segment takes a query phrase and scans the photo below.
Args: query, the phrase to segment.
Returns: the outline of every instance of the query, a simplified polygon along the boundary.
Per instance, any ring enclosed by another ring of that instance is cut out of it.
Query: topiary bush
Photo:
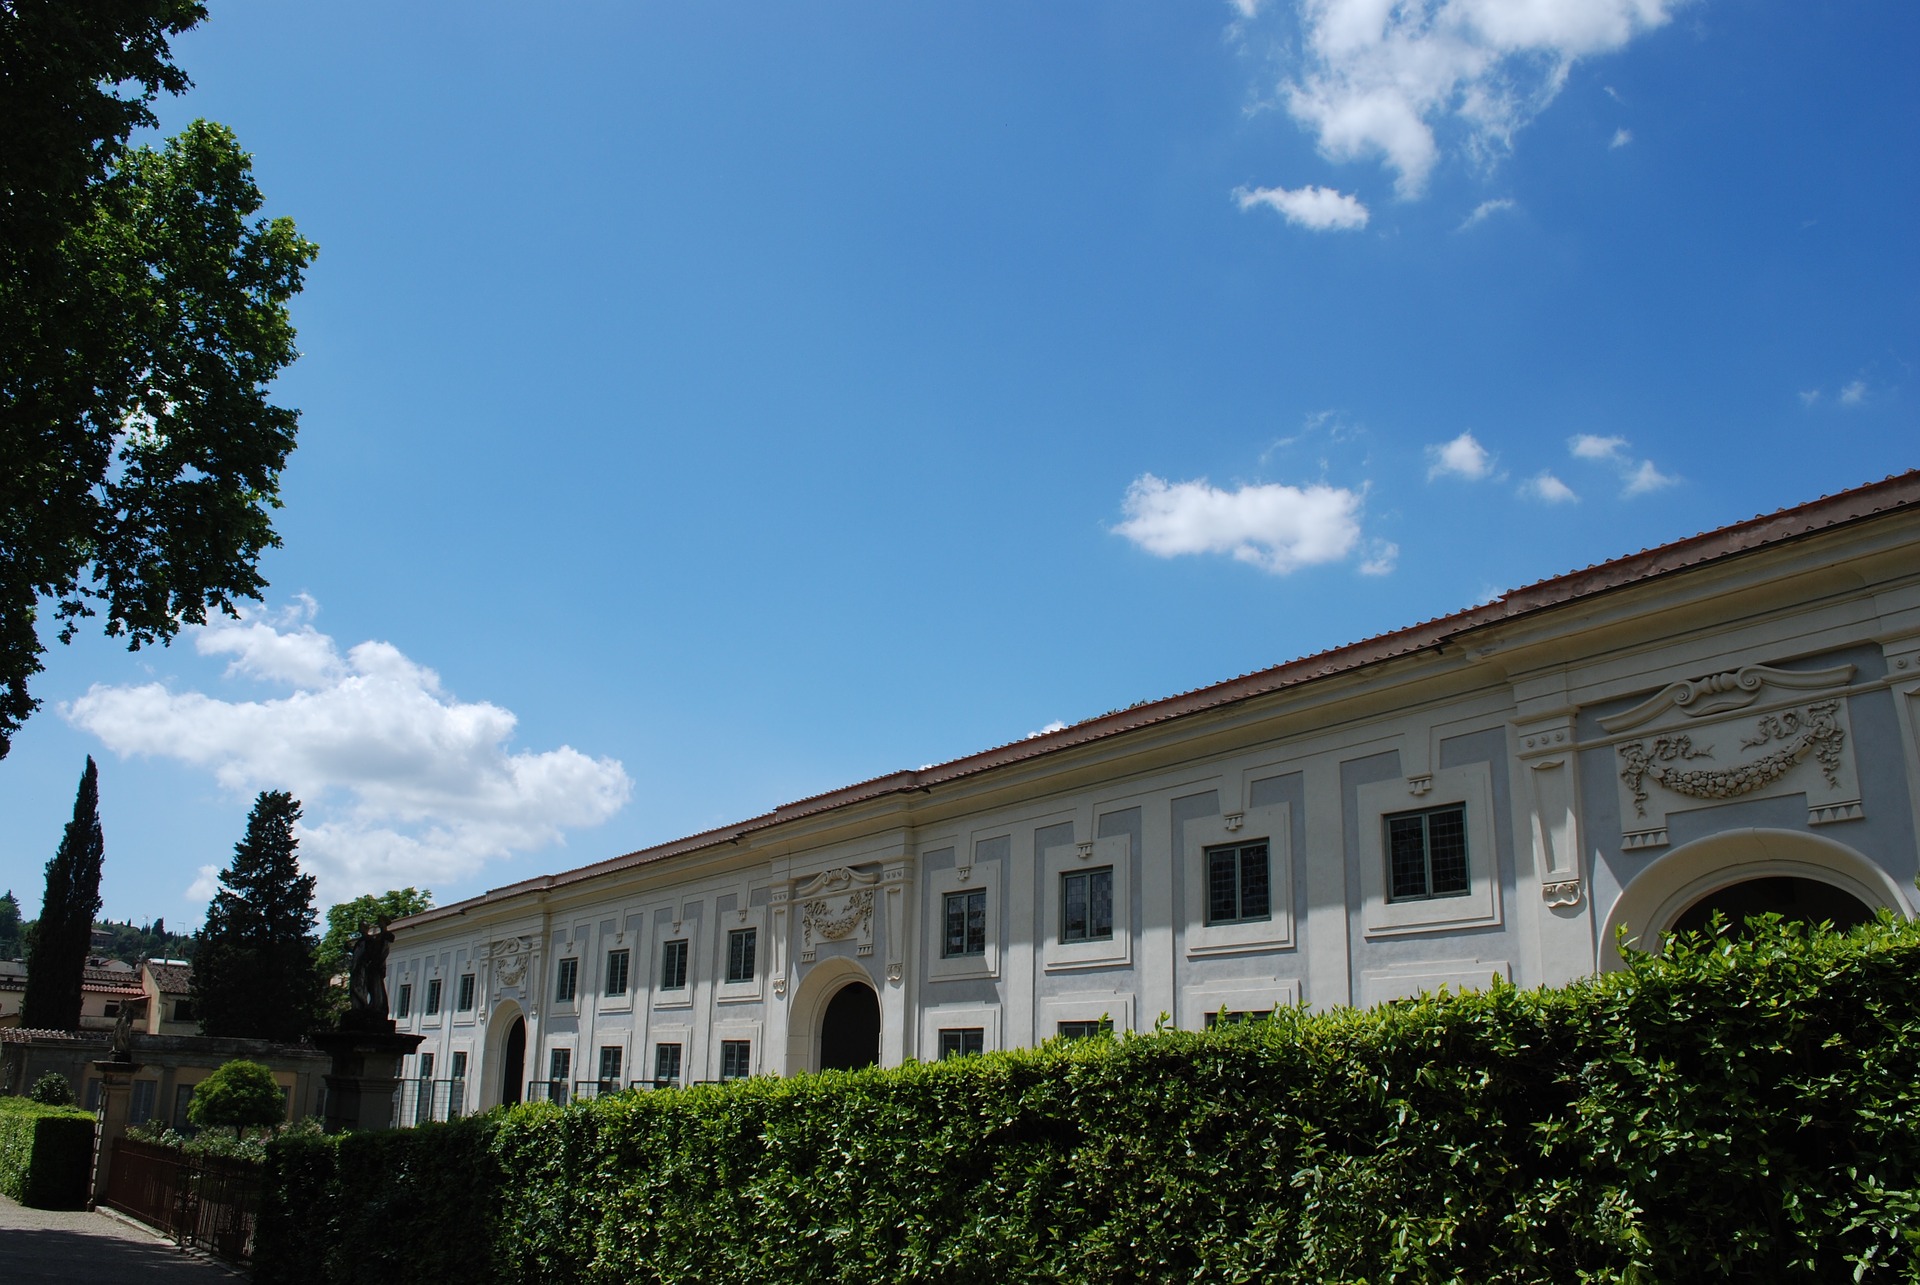
[[[35,1082],[27,1095],[30,1100],[40,1105],[53,1106],[74,1106],[77,1100],[71,1084],[66,1076],[58,1072],[50,1070],[42,1074]]]
[[[44,1105],[23,1097],[0,1097],[0,1193],[30,1207],[54,1209],[83,1209],[88,1202],[95,1124],[93,1114],[71,1107]]]
[[[232,1128],[236,1139],[242,1129],[271,1127],[284,1122],[287,1100],[269,1068],[259,1063],[241,1059],[228,1062],[217,1068],[195,1087],[188,1108],[188,1120],[202,1128]]]
[[[1795,1281],[1920,1280],[1920,926],[1884,922],[1842,935],[1775,923],[1756,933],[1680,941],[1665,957],[1630,956],[1626,969],[1563,988],[1425,997],[1368,1011],[1282,1012],[1264,1022],[1081,1041],[940,1063],[610,1096],[568,1107],[525,1106],[450,1125],[351,1138],[280,1153],[288,1176],[262,1216],[262,1244],[339,1244],[329,1228],[363,1237],[351,1253],[258,1264],[257,1279],[348,1283],[356,1261],[406,1266],[413,1282],[790,1281]],[[426,1251],[416,1230],[441,1218],[460,1228]]]

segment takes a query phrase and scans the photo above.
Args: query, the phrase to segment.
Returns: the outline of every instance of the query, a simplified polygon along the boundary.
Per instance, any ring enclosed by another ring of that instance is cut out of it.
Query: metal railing
[[[396,1127],[404,1127],[459,1118],[470,1110],[467,1101],[467,1081],[462,1078],[433,1080],[409,1079],[400,1081],[396,1087],[394,1121]]]
[[[120,1137],[112,1143],[105,1204],[154,1227],[180,1243],[192,1245],[235,1263],[251,1262],[256,1221],[263,1185],[263,1167],[256,1162],[191,1153]]]

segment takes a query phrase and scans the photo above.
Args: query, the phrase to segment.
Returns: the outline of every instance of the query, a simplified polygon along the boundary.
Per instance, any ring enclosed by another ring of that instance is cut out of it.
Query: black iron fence
[[[410,1079],[400,1081],[396,1091],[394,1122],[397,1128],[459,1118],[472,1109],[467,1101],[468,1086],[465,1078],[432,1080]]]
[[[262,1166],[255,1162],[196,1154],[120,1137],[112,1143],[105,1204],[158,1229],[176,1241],[200,1248],[232,1262],[245,1264],[251,1261],[255,1228],[263,1183]]]

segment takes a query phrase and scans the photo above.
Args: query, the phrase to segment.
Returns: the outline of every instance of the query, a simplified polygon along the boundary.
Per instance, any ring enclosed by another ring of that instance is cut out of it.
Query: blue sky
[[[448,899],[676,837],[869,776],[946,759],[1461,608],[1510,588],[1920,465],[1916,413],[1920,9],[1907,3],[1698,0],[1264,0],[1264,4],[468,4],[222,4],[175,48],[196,89],[160,106],[167,129],[202,115],[236,128],[270,202],[322,248],[294,310],[303,355],[277,388],[303,415],[263,603],[247,617],[132,656],[98,637],[50,650],[38,714],[0,765],[0,877],[32,914],[86,754],[100,759],[108,915],[195,925],[257,790],[289,787],[308,804],[302,850],[327,900],[411,882]]]

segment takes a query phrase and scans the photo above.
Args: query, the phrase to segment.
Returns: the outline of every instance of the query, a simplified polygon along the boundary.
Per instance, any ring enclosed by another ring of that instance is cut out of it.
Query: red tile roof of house
[[[1911,470],[1876,482],[1537,582],[1465,610],[1210,685],[1088,719],[1057,731],[1030,737],[925,768],[895,772],[785,804],[768,813],[571,870],[532,878],[399,921],[402,925],[430,922],[474,906],[574,883],[738,839],[778,824],[891,794],[924,790],[934,786],[1442,645],[1464,634],[1706,564],[1780,545],[1880,515],[1920,505],[1920,470]]]

